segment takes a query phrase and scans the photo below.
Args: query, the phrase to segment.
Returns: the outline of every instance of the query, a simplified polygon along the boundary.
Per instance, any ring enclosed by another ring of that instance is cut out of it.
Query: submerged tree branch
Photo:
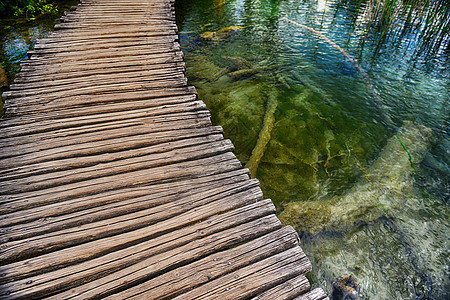
[[[268,143],[271,137],[271,133],[274,126],[275,120],[274,114],[278,105],[277,93],[274,89],[270,94],[267,104],[267,108],[264,116],[263,125],[259,134],[258,140],[253,150],[250,158],[246,165],[246,166],[250,171],[252,178],[256,177],[256,173],[261,159],[263,156]]]

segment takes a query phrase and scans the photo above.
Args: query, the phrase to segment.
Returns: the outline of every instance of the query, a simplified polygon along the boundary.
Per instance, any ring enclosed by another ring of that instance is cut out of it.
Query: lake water
[[[387,32],[365,32],[364,21],[368,12],[368,0],[358,9],[351,1],[321,0],[264,1],[180,0],[177,4],[177,20],[190,83],[197,88],[199,95],[211,111],[214,124],[223,126],[226,137],[234,142],[237,156],[260,181],[265,196],[273,200],[283,223],[297,229],[302,239],[303,248],[313,263],[312,282],[331,293],[331,283],[342,274],[354,274],[360,281],[362,299],[448,299],[450,295],[449,268],[449,166],[450,137],[449,114],[448,30],[434,51],[420,38],[423,28],[408,29],[398,16]]]

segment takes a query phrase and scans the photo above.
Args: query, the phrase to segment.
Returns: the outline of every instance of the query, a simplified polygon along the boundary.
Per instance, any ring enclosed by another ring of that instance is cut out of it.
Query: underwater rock
[[[252,67],[252,65],[249,61],[242,57],[234,56],[236,57],[228,57],[227,59],[231,62],[230,71],[242,70],[243,69],[248,69]]]
[[[195,56],[193,55],[187,59],[186,58],[186,62],[190,64],[195,71],[191,71],[190,74],[191,78],[199,79],[201,80],[203,79],[211,82],[215,81],[223,75],[229,71],[225,68],[222,68],[218,66],[208,57],[204,55],[197,55]]]
[[[244,29],[244,27],[240,26],[230,26],[219,30],[215,32],[211,31],[207,31],[203,33],[199,36],[205,40],[209,40],[215,42],[219,42],[224,40],[228,38],[235,33]]]
[[[218,31],[217,30],[217,34],[221,34],[233,32],[242,30],[245,28],[242,26],[230,26],[226,27]]]
[[[211,39],[215,36],[215,32],[207,31],[205,32],[200,35],[203,39],[207,39],[207,40]]]
[[[361,286],[359,293],[361,299],[450,299],[450,279],[448,275],[448,250],[441,249],[449,249],[448,238],[449,221],[443,221],[440,212],[435,212],[434,216],[424,215],[424,211],[429,210],[433,205],[429,199],[419,199],[428,207],[420,208],[415,200],[410,199],[401,209],[395,211],[395,220],[380,218],[375,221],[363,226],[355,226],[349,231],[342,233],[324,233],[314,236],[305,234],[301,237],[304,250],[308,255],[316,272],[316,281],[324,284],[323,288],[327,290],[332,294],[334,279],[343,274],[355,274]]]
[[[360,285],[358,281],[355,276],[351,275],[343,275],[338,277],[336,281],[332,283],[333,290],[331,298],[333,300],[355,300],[359,298]]]
[[[280,215],[282,223],[295,226],[297,230],[316,234],[323,231],[341,231],[359,222],[370,222],[384,215],[392,209],[401,207],[408,198],[406,194],[411,194],[414,180],[415,165],[422,161],[430,146],[432,130],[422,125],[415,125],[409,121],[405,121],[395,136],[390,138],[381,152],[379,157],[370,168],[366,170],[364,178],[352,187],[348,193],[342,196],[335,196],[329,200],[296,202],[289,203]]]
[[[223,76],[212,84],[202,81],[196,82],[196,87],[199,94],[199,98],[204,100],[212,115],[212,121],[216,124],[221,124],[227,137],[231,139],[235,145],[238,159],[244,164],[247,162],[256,143],[258,138],[258,130],[254,130],[261,128],[265,112],[264,107],[266,100],[266,90],[268,90],[268,86],[251,80],[245,80],[233,81],[227,76]]]
[[[233,72],[228,73],[228,76],[232,77],[234,79],[239,79],[246,76],[250,76],[257,73],[264,71],[268,71],[276,68],[276,66],[263,66],[261,67],[254,67],[254,68],[238,70]]]

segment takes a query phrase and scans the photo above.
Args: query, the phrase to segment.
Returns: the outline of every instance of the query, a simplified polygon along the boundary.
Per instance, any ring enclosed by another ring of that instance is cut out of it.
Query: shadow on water
[[[448,278],[449,194],[449,123],[447,107],[449,95],[448,52],[449,44],[449,8],[446,1],[432,1],[423,7],[423,1],[322,0],[260,1],[233,0],[229,1],[179,0],[177,4],[177,20],[190,83],[196,86],[200,97],[211,111],[213,123],[223,126],[225,135],[235,143],[237,156],[260,181],[265,196],[273,200],[283,223],[294,226],[302,235],[303,247],[313,263],[312,281],[314,286],[321,286],[331,292],[331,283],[340,275],[352,273],[360,280],[362,299],[445,299],[449,297],[450,283]]]

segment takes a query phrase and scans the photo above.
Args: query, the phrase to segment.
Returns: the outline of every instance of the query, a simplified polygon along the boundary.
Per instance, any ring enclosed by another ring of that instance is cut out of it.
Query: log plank
[[[189,162],[183,162],[171,165],[158,167],[154,168],[150,174],[147,170],[142,170],[90,180],[88,183],[75,183],[62,186],[53,187],[37,192],[27,192],[18,194],[0,195],[0,200],[2,204],[0,210],[0,214],[6,214],[47,204],[51,204],[65,199],[69,199],[86,195],[95,194],[127,187],[158,183],[175,181],[186,178],[194,178],[212,175],[232,171],[242,167],[240,163],[232,153],[228,152],[220,155],[197,160],[196,165]]]
[[[51,232],[41,232],[37,229],[29,234],[25,238],[18,240],[14,238],[20,238],[20,233],[16,236],[12,235],[13,240],[1,243],[0,262],[7,262],[54,251],[75,245],[98,239],[115,235],[144,227],[149,224],[162,223],[167,219],[173,216],[178,216],[186,221],[179,220],[181,224],[188,222],[197,222],[204,219],[204,214],[214,209],[224,212],[235,206],[239,207],[254,202],[262,200],[262,193],[256,183],[251,180],[230,189],[226,187],[219,193],[213,189],[199,194],[198,200],[195,196],[180,199],[178,203],[173,202],[128,214],[122,215]]]
[[[161,275],[144,283],[108,297],[107,299],[170,299],[208,282],[269,257],[294,247],[298,245],[298,235],[292,227],[285,227],[259,238],[234,248],[229,249],[222,252],[216,253],[197,261]]]
[[[73,214],[79,212],[83,214],[97,209],[101,206],[120,203],[136,203],[150,199],[154,199],[153,206],[164,204],[165,199],[170,196],[174,196],[178,199],[188,192],[194,192],[206,186],[216,186],[228,184],[232,184],[249,179],[249,174],[247,169],[238,169],[233,171],[211,175],[206,177],[188,178],[168,183],[160,183],[121,188],[99,194],[90,195],[67,199],[54,203],[22,210],[4,215],[0,216],[0,228],[9,228],[14,225],[32,222],[41,219],[43,220],[47,218]]]
[[[311,264],[299,246],[297,246],[253,264],[243,268],[212,281],[172,299],[218,299],[222,298],[229,299],[243,299],[254,296],[283,282],[298,275],[307,273],[311,271]]]
[[[104,264],[108,262],[115,263],[117,258],[121,257],[122,253],[127,253],[127,259],[135,261],[155,255],[197,239],[211,235],[222,230],[231,228],[275,213],[275,208],[270,200],[264,200],[242,206],[221,214],[205,215],[205,220],[195,223],[186,223],[175,231],[167,231],[157,223],[132,231],[115,236],[89,242],[88,243],[27,259],[29,263],[24,267],[23,261],[0,266],[0,272],[5,275],[0,278],[1,283],[16,281],[21,278],[38,275],[44,272],[78,264],[84,262],[91,265],[97,265],[95,261],[89,262],[97,257],[108,256],[102,259]],[[82,270],[83,266],[77,266],[77,270]],[[175,224],[176,216],[170,224]],[[165,222],[170,222],[168,218]]]
[[[310,289],[310,284],[307,278],[302,274],[274,287],[271,289],[264,292],[260,294],[256,297],[251,300],[261,300],[284,299],[292,299],[306,292]]]

